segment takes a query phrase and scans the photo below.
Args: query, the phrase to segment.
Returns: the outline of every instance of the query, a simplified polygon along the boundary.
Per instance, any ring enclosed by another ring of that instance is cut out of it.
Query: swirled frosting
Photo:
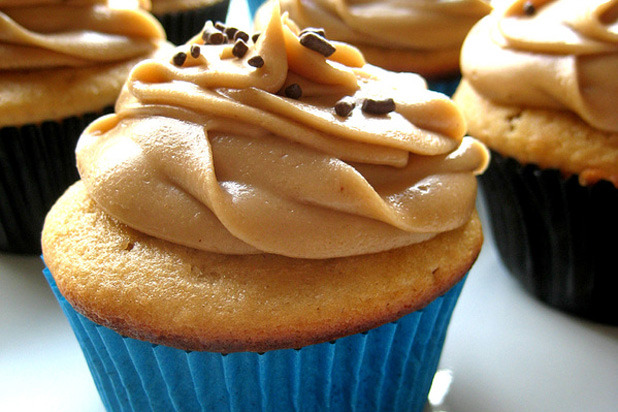
[[[503,10],[485,18],[472,30],[463,47],[461,64],[464,76],[479,93],[497,102],[512,105],[573,111],[594,128],[605,131],[618,132],[618,107],[615,100],[618,92],[618,0],[535,0],[532,9],[525,5],[527,1],[517,0]]]
[[[125,0],[0,0],[0,70],[19,70],[45,68],[92,66],[96,64],[124,61],[152,52],[157,46],[157,42],[166,37],[162,28],[152,16],[138,7],[144,2]]]
[[[300,44],[298,27],[275,7],[268,26],[242,58],[234,55],[230,44],[204,45],[201,35],[176,50],[167,60],[147,60],[134,67],[117,105],[116,113],[93,122],[80,138],[77,149],[78,168],[89,194],[108,213],[135,229],[169,241],[199,249],[229,254],[271,253],[300,258],[325,258],[377,252],[422,241],[465,224],[473,213],[476,193],[476,175],[486,167],[488,153],[483,145],[470,138],[463,138],[466,124],[456,106],[445,96],[427,90],[423,79],[415,74],[389,72],[367,64],[358,50],[344,43],[332,42],[336,50],[329,58]],[[393,98],[396,110],[374,115],[361,108],[361,102]],[[345,96],[357,104],[348,116],[339,116],[332,107]],[[287,97],[283,91],[294,85],[301,86],[302,96]],[[248,63],[258,54],[265,63],[259,68]],[[214,30],[208,22],[205,31]]]
[[[462,44],[470,28],[481,18],[490,12],[491,8],[488,1],[477,0],[281,0],[282,10],[287,11],[300,27],[323,27],[330,38],[350,43],[360,47],[365,46],[373,46],[385,49],[395,49],[411,51],[431,51],[450,52],[458,56]]]

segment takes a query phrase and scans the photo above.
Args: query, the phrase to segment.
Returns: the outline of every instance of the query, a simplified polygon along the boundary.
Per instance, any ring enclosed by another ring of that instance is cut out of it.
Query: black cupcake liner
[[[203,8],[154,15],[162,25],[166,32],[168,41],[176,45],[180,45],[185,43],[203,29],[204,25],[207,20],[218,21],[224,22],[226,18],[229,6],[229,0],[222,0],[210,6],[202,7]]]
[[[47,121],[40,124],[30,124],[18,127],[0,127],[0,251],[37,254],[41,252],[40,237],[45,215],[60,195],[74,182],[80,178],[76,169],[75,148],[78,138],[86,126],[101,115],[112,112],[114,108],[110,106],[100,112],[71,117],[57,122]]]
[[[479,178],[489,213],[491,227],[500,256],[507,268],[529,292],[550,305],[567,312],[593,320],[618,326],[618,301],[614,288],[618,269],[615,261],[618,251],[618,189],[608,181],[601,181],[591,186],[580,186],[577,174],[566,178],[556,169],[542,169],[534,165],[523,165],[515,160],[493,152],[489,169]]]

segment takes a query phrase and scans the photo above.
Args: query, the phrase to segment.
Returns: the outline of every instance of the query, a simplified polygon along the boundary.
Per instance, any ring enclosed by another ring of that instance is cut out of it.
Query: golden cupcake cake
[[[369,63],[382,67],[389,70],[415,72],[432,81],[429,88],[451,95],[459,78],[459,58],[461,46],[467,33],[476,22],[491,11],[490,1],[481,0],[432,1],[420,0],[403,1],[383,0],[357,1],[323,0],[272,0],[262,5],[255,15],[255,25],[259,29],[268,18],[269,9],[275,1],[280,1],[282,7],[301,28],[312,27],[321,27],[329,38],[350,43],[359,48]]]
[[[480,251],[483,233],[475,210],[476,176],[485,169],[489,157],[484,145],[464,135],[465,123],[457,107],[444,95],[427,90],[423,79],[415,74],[390,72],[368,64],[356,48],[313,33],[308,44],[298,26],[275,7],[264,30],[258,36],[236,30],[233,41],[227,40],[232,27],[207,22],[202,33],[164,58],[143,61],[133,69],[113,114],[97,119],[82,133],[76,152],[81,179],[60,198],[47,217],[42,238],[48,279],[81,340],[104,403],[111,410],[150,404],[164,410],[172,405],[187,410],[305,408],[312,410],[422,410],[437,363],[449,320],[466,275]],[[143,381],[157,364],[160,369],[152,386],[126,385]]]
[[[103,113],[110,111],[131,68],[142,59],[151,56],[165,44],[163,29],[153,17],[139,8],[137,2],[77,1],[34,1],[0,0],[0,155],[3,163],[0,175],[0,249],[18,252],[40,252],[40,233],[45,213],[61,193],[78,178],[75,168],[74,148],[78,137],[85,126]]]
[[[618,307],[611,291],[615,269],[612,257],[618,244],[612,235],[618,227],[615,211],[618,203],[618,110],[614,101],[618,91],[618,1],[514,1],[481,22],[470,32],[462,51],[463,81],[454,98],[467,118],[470,134],[483,141],[495,154],[489,171],[482,179],[493,218],[494,234],[504,262],[528,290],[549,304],[582,316],[611,323],[618,323]]]

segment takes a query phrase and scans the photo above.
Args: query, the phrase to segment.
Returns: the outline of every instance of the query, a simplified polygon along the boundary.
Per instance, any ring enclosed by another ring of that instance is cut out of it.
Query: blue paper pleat
[[[427,80],[428,89],[442,93],[450,97],[452,97],[456,90],[461,80],[461,76],[457,75],[450,78],[431,80]]]
[[[251,19],[254,17],[255,13],[265,0],[247,0],[247,2]]]
[[[303,412],[324,411],[340,412],[419,411],[423,409],[431,383],[437,367],[447,328],[454,306],[463,286],[464,280],[422,310],[411,313],[398,320],[368,331],[328,342],[297,349],[274,350],[262,354],[247,352],[225,354],[182,350],[124,337],[112,330],[96,324],[75,311],[59,292],[49,270],[45,269],[44,273],[78,339],[104,405],[110,411],[212,411],[216,412],[293,411]]]

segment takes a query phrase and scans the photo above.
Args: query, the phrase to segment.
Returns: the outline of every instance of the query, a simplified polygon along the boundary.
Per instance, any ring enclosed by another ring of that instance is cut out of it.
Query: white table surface
[[[490,233],[486,232],[486,241],[482,252],[471,272],[453,316],[437,376],[430,396],[431,406],[426,409],[436,412],[580,412],[585,411],[618,412],[618,327],[609,327],[585,321],[560,313],[538,302],[525,293],[507,273],[497,256]],[[41,272],[43,266],[39,258],[0,254],[0,411],[100,412],[104,410],[77,342]],[[232,21],[246,20],[246,7],[241,0],[232,0]]]

